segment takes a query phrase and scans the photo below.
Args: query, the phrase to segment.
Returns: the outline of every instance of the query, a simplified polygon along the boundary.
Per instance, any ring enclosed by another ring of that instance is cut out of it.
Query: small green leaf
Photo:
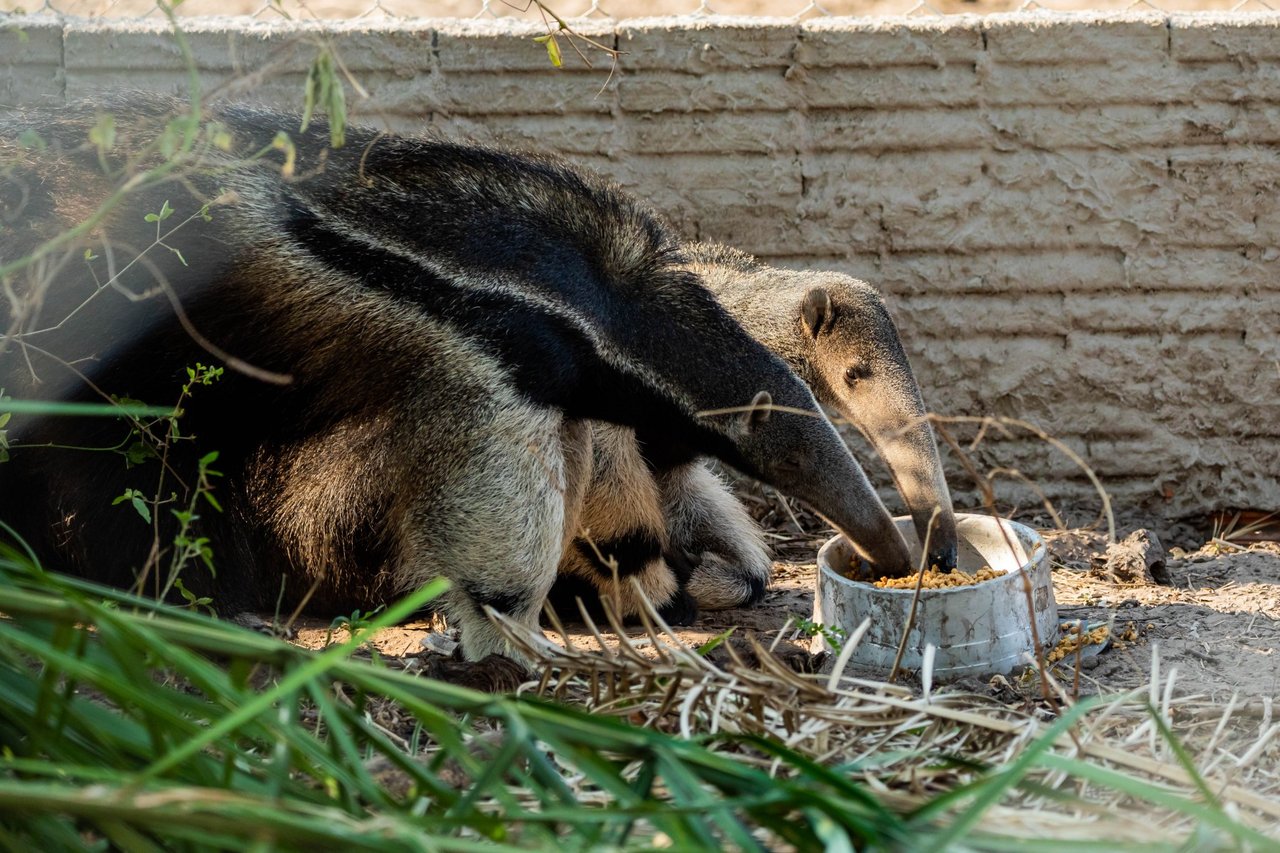
[[[162,133],[158,141],[159,147],[162,154],[166,159],[172,159],[178,148],[178,134],[174,125],[171,122]]]
[[[147,523],[151,523],[152,518],[150,509],[140,495],[135,493],[131,500],[132,505],[137,512]]]
[[[158,223],[167,219],[172,215],[174,211],[169,204],[167,198],[162,204],[161,210],[157,213],[149,213],[144,216],[144,221]]]
[[[174,587],[187,602],[192,603],[196,602],[196,596],[188,590],[182,582],[180,578],[174,578]]]
[[[89,140],[98,148],[100,153],[104,153],[114,147],[116,135],[115,117],[109,114],[99,115],[96,125],[89,132]]]
[[[220,150],[225,152],[229,152],[233,143],[233,138],[230,132],[221,124],[215,123],[210,125],[209,132],[210,139],[213,145]]]
[[[199,129],[190,115],[181,115],[170,120],[166,125],[158,141],[161,154],[167,159],[171,159],[187,142],[188,136]]]
[[[271,147],[284,153],[285,160],[281,168],[282,175],[287,178],[294,174],[296,162],[296,147],[286,132],[279,131],[274,138]]]
[[[346,117],[345,94],[342,82],[335,69],[331,53],[325,49],[320,51],[308,72],[304,87],[304,108],[301,126],[302,132],[307,129],[316,110],[321,109],[328,114],[331,146],[335,148],[342,147],[345,142]]]
[[[24,148],[38,151],[42,151],[47,148],[47,144],[37,132],[31,129],[22,132],[18,138],[19,144]]]
[[[309,70],[304,83],[304,108],[299,132],[305,132],[308,128],[315,109],[317,98],[317,91],[321,84],[316,65],[320,62],[319,58]]]
[[[146,503],[141,492],[130,488],[111,502],[114,507],[128,500],[137,513],[149,524],[152,520],[150,508]]]
[[[153,447],[149,444],[140,440],[135,442],[128,447],[123,452],[129,465],[141,465],[149,459],[158,458],[158,455]]]
[[[737,628],[732,627],[709,640],[701,645],[696,649],[696,653],[700,656],[705,656],[728,640]]]
[[[540,37],[536,37],[534,41],[545,45],[550,60],[553,66],[558,68],[562,66],[562,56],[555,33],[550,33]]]

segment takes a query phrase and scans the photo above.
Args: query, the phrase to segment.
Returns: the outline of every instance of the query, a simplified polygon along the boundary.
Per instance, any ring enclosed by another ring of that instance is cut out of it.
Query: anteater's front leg
[[[688,561],[690,567],[687,588],[700,608],[711,610],[733,608],[757,603],[763,596],[771,575],[772,562],[759,525],[752,519],[724,481],[711,470],[707,461],[699,460],[658,475],[670,552]]]

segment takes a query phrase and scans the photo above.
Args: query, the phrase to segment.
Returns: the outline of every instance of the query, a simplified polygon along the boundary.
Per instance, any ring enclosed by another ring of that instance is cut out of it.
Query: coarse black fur
[[[13,418],[13,460],[0,466],[0,511],[49,566],[128,586],[145,567],[160,581],[176,526],[170,509],[186,506],[199,456],[216,449],[221,513],[202,505],[195,531],[213,544],[216,578],[195,567],[182,580],[224,609],[286,607],[306,598],[315,610],[367,609],[440,573],[455,580],[449,611],[463,622],[466,655],[476,659],[501,648],[480,614],[486,604],[526,621],[535,619],[578,515],[591,455],[586,419],[625,424],[661,466],[676,466],[705,453],[800,496],[863,539],[889,571],[905,569],[905,548],[836,436],[806,418],[698,414],[746,405],[762,390],[782,406],[818,411],[808,390],[724,311],[685,263],[681,248],[651,211],[606,183],[556,160],[433,139],[399,138],[352,127],[345,148],[332,149],[323,121],[300,132],[298,118],[243,106],[217,106],[192,121],[174,100],[141,96],[106,104],[0,118],[0,268],[38,252],[40,258],[5,277],[11,319],[0,347],[0,385],[15,398],[93,401],[113,395],[159,404],[174,403],[190,364],[228,362],[234,369],[184,402],[181,431],[197,441],[170,441],[165,458],[130,466],[113,450],[55,450],[35,445],[121,449],[134,441],[119,419]],[[110,500],[130,489],[152,496],[161,491],[152,526]],[[100,110],[115,114],[119,138],[110,150],[86,142]],[[193,142],[175,158],[160,153],[186,134]],[[145,219],[166,206],[175,212],[159,223]],[[288,377],[286,384],[264,381],[264,371]],[[41,146],[23,144],[23,132],[38,134]],[[272,145],[284,131],[294,147]]]

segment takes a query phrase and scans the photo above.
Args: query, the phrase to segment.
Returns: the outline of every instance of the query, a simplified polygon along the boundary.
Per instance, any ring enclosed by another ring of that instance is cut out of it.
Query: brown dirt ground
[[[1118,632],[1133,623],[1137,639],[1116,642],[1082,665],[1081,691],[1109,693],[1138,689],[1152,682],[1153,660],[1158,661],[1158,681],[1163,687],[1173,669],[1176,695],[1225,702],[1234,694],[1249,705],[1267,705],[1280,694],[1280,543],[1235,544],[1218,538],[1197,547],[1185,528],[1163,531],[1167,541],[1181,541],[1186,549],[1170,548],[1166,584],[1119,584],[1090,571],[1092,559],[1105,551],[1105,537],[1093,529],[1046,532],[1052,562],[1055,593],[1062,620],[1113,621]],[[772,503],[758,495],[751,497],[775,544],[775,578],[764,601],[754,608],[703,613],[694,625],[678,630],[679,638],[698,646],[734,627],[736,637],[748,632],[772,638],[792,616],[808,617],[812,614],[816,550],[828,533],[802,513],[804,533],[797,533],[797,521],[776,498]],[[372,643],[381,654],[397,659],[423,655],[423,640],[433,633],[445,641],[454,636],[437,621],[412,622],[383,632]],[[966,684],[968,688],[1006,694],[1039,692],[1034,679],[1013,674],[1006,683]],[[328,632],[326,623],[311,619],[298,625],[298,642],[308,646],[323,646]],[[595,641],[583,625],[567,625],[574,643],[589,646]],[[1059,673],[1069,684],[1073,672]],[[549,638],[561,639],[549,629]]]

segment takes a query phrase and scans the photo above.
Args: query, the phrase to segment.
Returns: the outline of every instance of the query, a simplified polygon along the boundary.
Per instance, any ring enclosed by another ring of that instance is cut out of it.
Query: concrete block
[[[1250,106],[1258,102],[1273,102],[1280,99],[1280,69],[1273,63],[1262,63],[1243,70],[1234,62],[1220,63],[1182,63],[1177,65],[1170,77],[1174,85],[1157,91],[1157,96],[1173,103],[1194,103],[1210,101]]]
[[[607,115],[581,114],[568,117],[552,115],[514,117],[495,115],[436,117],[430,126],[453,139],[468,139],[524,149],[559,153],[565,155],[589,155],[606,153],[620,148],[618,140],[618,130],[614,117]],[[570,156],[576,162],[580,162],[581,156]]]
[[[1087,295],[1124,286],[1126,273],[1123,253],[1115,249],[1095,248],[1040,251],[1004,248],[973,254],[946,252],[896,252],[890,255],[852,256],[841,267],[865,279],[892,297],[903,299],[916,295],[937,295],[962,301],[986,294],[1082,293]]]
[[[428,121],[432,113],[448,100],[446,80],[439,74],[424,74],[405,78],[394,71],[362,71],[360,83],[369,95],[363,98],[348,85],[346,89],[347,107],[355,114],[372,117],[381,114],[417,117],[424,121]],[[298,87],[299,99],[304,90]]]
[[[1061,314],[1071,328],[1087,328],[1110,333],[1153,333],[1161,335],[1244,332],[1250,329],[1280,329],[1280,300],[1260,300],[1255,296],[1242,293],[1217,295],[1208,301],[1202,291],[1177,291],[1167,288],[1154,292],[1117,292],[1075,295],[1065,300]]]
[[[63,69],[57,63],[33,64],[17,66],[0,66],[0,106],[62,106],[65,102],[65,81]]]
[[[239,95],[261,86],[270,87],[279,77],[306,73],[325,49],[336,58],[337,71],[353,97],[358,85],[368,91],[375,88],[380,77],[411,81],[430,76],[434,61],[431,49],[432,30],[419,27],[393,31],[343,29],[326,35],[324,41],[313,29],[283,29],[279,26],[249,25],[241,29],[218,29],[205,20],[202,28],[185,33],[195,67],[204,80],[204,89],[234,81],[234,93]],[[113,76],[126,78],[136,73],[187,75],[188,61],[168,27],[148,22],[119,31],[99,23],[79,24],[68,28],[66,69],[70,75]],[[168,83],[161,88],[172,91],[176,84]]]
[[[1266,247],[1280,246],[1280,206],[1274,202],[1280,189],[1280,156],[1268,147],[1255,148],[1240,146],[1189,153],[1171,153],[1168,160],[1170,191],[1175,194],[1174,227],[1188,238],[1182,241],[1194,245],[1221,245],[1235,243]]]
[[[444,73],[441,88],[424,94],[424,104],[429,97],[432,108],[459,115],[527,115],[605,113],[611,112],[614,106],[616,80],[602,91],[600,79],[593,73],[551,69],[514,75],[468,72]]]
[[[533,40],[548,34],[548,28],[540,23],[519,21],[507,19],[440,20],[432,22],[435,30],[435,49],[440,68],[446,72],[461,71],[484,71],[498,73],[537,72],[554,71],[546,46]],[[611,48],[616,44],[612,25],[596,22],[573,22],[575,32]],[[584,42],[574,42],[590,61],[598,78],[597,89],[608,79],[612,60],[604,53]],[[556,37],[562,53],[563,71],[591,71],[573,49],[571,37],[561,34]]]
[[[379,26],[360,29],[343,29],[334,34],[326,43],[340,59],[343,67],[359,80],[362,72],[390,73],[406,78],[430,72],[436,65],[433,47],[437,34],[430,25],[422,22],[403,22],[383,21]],[[259,42],[265,50],[275,52],[278,39],[264,39]],[[304,48],[301,52],[304,57],[315,54],[321,45],[312,42],[310,52]],[[270,55],[261,57],[265,62]]]
[[[1091,63],[1105,64],[1134,61],[1162,61],[1168,53],[1169,30],[1167,14],[1152,10],[1147,12],[1103,12],[1083,15],[1055,16],[1035,12],[987,17],[982,23],[987,53],[992,61],[998,63],[1069,65],[1075,68]]]
[[[307,70],[322,50],[328,50],[338,58],[340,67],[358,80],[363,72],[390,72],[406,76],[430,72],[434,66],[433,46],[435,35],[431,26],[423,22],[368,21],[312,22],[297,26],[276,22],[254,22],[232,27],[205,19],[196,19],[191,30],[183,29],[201,67],[244,73],[270,73],[276,69]]]
[[[46,16],[13,16],[0,19],[0,64],[0,68],[28,65],[56,65],[62,61],[62,38],[63,26],[60,20]]]
[[[711,115],[704,113],[665,113],[656,115],[647,114],[630,117],[627,123],[628,148],[638,153],[680,153],[697,152],[726,155],[745,153],[768,154],[781,152],[787,155],[795,151],[802,137],[802,119],[794,113],[734,113]]]
[[[864,68],[836,67],[809,70],[805,75],[803,92],[805,103],[812,108],[892,108],[951,107],[976,105],[979,97],[978,80],[971,66],[949,65],[936,68],[914,66],[910,67]]]
[[[917,109],[897,108],[891,110],[838,108],[810,110],[807,115],[809,150],[820,152],[861,151],[934,151],[979,150],[988,148],[996,141],[997,135],[984,112],[976,108],[950,108],[943,110],[926,107]]]
[[[1231,61],[1247,67],[1256,61],[1280,58],[1280,12],[1251,12],[1247,15],[1220,13],[1175,14],[1169,17],[1171,53],[1173,59],[1180,62],[1208,62]]]
[[[903,109],[860,109],[838,108],[810,110],[807,115],[811,149],[818,151],[859,150],[953,151],[959,149],[1010,151],[1021,149],[1091,149],[1126,150],[1185,145],[1218,144],[1235,141],[1266,142],[1280,139],[1280,109],[1272,105],[1238,105],[1208,102],[1171,106],[1159,104],[1102,104],[1086,106],[1063,106],[1052,104]]]
[[[765,110],[782,111],[795,108],[803,102],[802,87],[798,81],[787,79],[779,68],[754,70],[717,72],[712,77],[665,70],[645,70],[625,74],[618,80],[618,100],[622,109],[629,112],[659,112],[722,111],[729,114],[745,110]]]
[[[184,97],[190,95],[190,81],[186,75],[176,70],[151,69],[143,70],[67,69],[64,87],[68,103],[83,99],[96,99],[126,91],[142,91]],[[225,75],[214,73],[203,73],[199,77],[202,92],[230,82]],[[301,89],[299,88],[299,104],[301,101]]]
[[[974,150],[934,155],[927,167],[909,152],[880,154],[822,155],[818,170],[813,158],[806,158],[806,196],[801,208],[812,218],[824,217],[837,230],[850,217],[861,218],[873,210],[891,250],[975,251],[1008,247],[1049,249],[1083,246],[1122,246],[1139,243],[1145,234],[1166,230],[1171,218],[1169,195],[1151,190],[1161,188],[1166,168],[1162,158],[1087,152],[1072,156],[1035,154],[992,155]]]
[[[1273,296],[1280,284],[1280,246],[1239,246],[1219,247],[1167,246],[1155,243],[1125,251],[1123,277],[1129,287],[1142,290],[1203,291],[1207,299],[1224,288],[1229,292],[1249,292]]]
[[[84,71],[161,71],[177,74],[185,72],[187,65],[180,45],[167,23],[153,20],[135,20],[124,26],[118,23],[99,20],[68,22],[65,31],[65,67],[69,73]],[[230,63],[223,59],[220,50],[210,57],[194,56],[197,69],[207,64],[210,70],[230,69]]]
[[[699,18],[683,18],[678,27],[672,27],[672,19],[626,20],[617,23],[618,49],[623,52],[619,67],[624,71],[674,70],[700,74],[728,70],[744,70],[766,68],[784,68],[793,64],[799,26],[793,22],[764,18],[729,18],[710,16]]]
[[[979,112],[989,130],[993,147],[1004,149],[1020,147],[1051,150],[1070,149],[1107,149],[1124,151],[1180,145],[1217,144],[1242,136],[1263,140],[1273,133],[1280,134],[1280,116],[1273,108],[1256,114],[1232,105],[1208,102],[1170,106],[1162,104],[1105,104],[1073,107],[1054,105],[989,106]]]
[[[795,201],[800,197],[803,179],[797,155],[753,154],[746,153],[731,157],[700,153],[662,154],[652,153],[628,153],[622,165],[628,178],[624,183],[638,192],[647,192],[661,188],[668,191],[697,195],[718,201],[723,200],[725,193],[737,193],[740,200],[749,203],[780,197]],[[713,206],[707,210],[712,215],[716,212]]]
[[[1052,293],[1026,293],[1010,292],[971,294],[960,296],[935,292],[925,294],[898,294],[895,303],[895,316],[910,316],[912,326],[928,330],[929,335],[956,339],[984,337],[989,334],[1041,335],[1060,332],[1059,320],[1066,296]]]
[[[1195,82],[1170,73],[1162,54],[1148,59],[1119,60],[1109,64],[1082,64],[1024,65],[992,63],[980,67],[979,74],[982,104],[992,106],[1029,105],[1054,105],[1062,108],[1106,104],[1157,104],[1165,102],[1192,102],[1208,98],[1188,97],[1184,87]]]
[[[806,236],[806,224],[797,217],[792,209],[784,205],[754,204],[750,205],[723,205],[710,212],[704,209],[698,221],[697,239],[721,242],[754,254],[762,255],[804,243]]]
[[[984,50],[979,18],[972,16],[950,16],[945,19],[924,17],[851,20],[847,18],[816,18],[804,22],[800,29],[797,59],[807,69],[841,66],[856,67],[922,66],[941,67],[952,64],[973,66]]]
[[[63,103],[64,73],[62,65],[63,53],[61,21],[44,16],[34,17],[15,17],[0,22],[0,105],[57,105]]]

